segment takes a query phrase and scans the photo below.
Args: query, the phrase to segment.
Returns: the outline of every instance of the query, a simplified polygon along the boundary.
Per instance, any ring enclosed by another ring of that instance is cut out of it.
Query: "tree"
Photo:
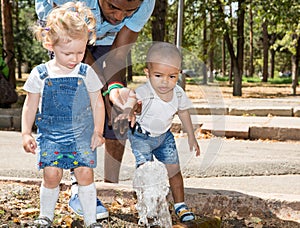
[[[245,0],[238,0],[237,17],[237,40],[236,53],[235,55],[233,44],[233,40],[230,39],[229,29],[227,24],[226,21],[226,16],[223,9],[224,9],[223,5],[221,1],[222,0],[217,0],[218,8],[219,15],[221,19],[224,32],[225,41],[226,41],[233,67],[234,82],[233,85],[233,96],[241,96],[242,94],[242,81],[244,54],[244,27],[245,5]]]
[[[168,4],[167,0],[159,0],[161,1],[156,1],[155,7],[152,16],[153,14],[152,27],[152,35],[153,41],[164,41],[165,39],[165,30],[166,20],[167,8]]]
[[[293,35],[293,39],[295,42],[295,53],[293,53],[291,61],[292,61],[292,94],[295,95],[297,94],[296,89],[298,85],[299,68],[300,50],[300,35],[299,35],[295,33]]]
[[[274,62],[273,65],[275,65],[275,51],[285,52],[287,51],[291,53],[292,79],[292,92],[294,96],[296,93],[296,88],[298,84],[298,79],[299,57],[299,45],[300,27],[299,23],[300,13],[300,6],[298,1],[279,0],[275,1],[274,0],[262,1],[256,0],[256,4],[257,10],[259,17],[262,22],[267,22],[267,27],[265,28],[268,32],[269,41],[268,46],[272,49],[271,54],[271,63]],[[271,66],[271,69],[275,66]]]
[[[268,56],[269,50],[269,46],[268,29],[268,25],[266,21],[264,21],[262,25],[263,43],[263,71],[262,75],[263,77],[262,81],[265,82],[267,82],[268,78],[268,60],[269,54]]]
[[[249,37],[249,53],[250,57],[249,62],[249,76],[252,77],[254,73],[254,66],[253,62],[254,56],[253,37],[253,17],[252,6],[252,2],[250,2],[249,13],[249,22],[250,26]]]
[[[5,59],[7,66],[8,64],[9,70],[9,80],[14,87],[16,86],[15,71],[16,64],[15,63],[14,41],[13,31],[12,12],[12,6],[10,1],[8,0],[1,0],[2,23],[3,43],[3,48],[7,55]]]
[[[209,15],[210,17],[210,35],[209,44],[210,42],[209,49],[209,81],[212,82],[214,81],[214,58],[215,40],[214,22],[214,19],[213,12],[210,11]]]
[[[206,67],[207,64],[207,59],[208,47],[207,30],[207,24],[206,11],[206,7],[203,7],[204,10],[202,11],[203,25],[203,40],[202,44],[203,46],[203,60]],[[207,80],[208,76],[207,77],[207,72],[206,68],[205,68],[203,80],[203,84],[207,84]],[[205,5],[206,1],[206,0],[204,0],[203,2]]]

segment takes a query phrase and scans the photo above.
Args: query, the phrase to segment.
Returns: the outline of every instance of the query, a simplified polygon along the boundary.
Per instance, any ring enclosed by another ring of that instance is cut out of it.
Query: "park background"
[[[178,20],[182,19],[182,33],[180,46],[188,53],[183,72],[186,77],[186,92],[192,100],[203,99],[203,87],[220,87],[224,99],[240,99],[246,107],[252,102],[265,97],[273,106],[272,100],[288,103],[289,99],[298,100],[297,94],[299,70],[300,28],[299,27],[300,6],[297,0],[272,0],[260,1],[256,0],[224,1],[217,0],[207,1],[172,1],[162,0],[157,2],[151,19],[140,33],[138,43],[140,47],[153,41],[165,41],[178,44]],[[1,0],[1,53],[10,70],[9,79],[21,99],[11,107],[21,107],[24,96],[22,86],[32,68],[41,62],[48,60],[47,52],[33,39],[30,27],[36,23],[33,1],[17,1]],[[242,167],[238,166],[237,170],[246,172],[246,176],[255,179],[255,176],[265,178],[279,177],[286,178],[288,173],[292,177],[299,178],[299,141],[279,142],[275,140],[238,140],[234,138],[221,138],[225,145],[233,145],[230,151],[226,152],[224,164],[229,165],[236,162],[240,158]],[[234,210],[219,219],[211,216],[223,212],[217,208],[218,202],[225,211],[223,200],[228,192],[224,188],[216,194],[217,199],[214,203],[210,202],[213,213],[209,214],[207,210],[197,210],[197,215],[202,219],[198,221],[218,222],[210,227],[219,227],[221,221],[223,227],[299,227],[299,222],[292,222],[287,220],[299,219],[299,200],[283,206],[285,201],[272,201],[254,197],[250,194],[243,194],[240,198],[240,192],[234,192],[231,205],[244,206],[241,210]],[[38,212],[38,183],[30,179],[25,182],[5,180],[0,182],[0,216],[2,224],[8,224],[8,227],[19,227],[30,222]],[[134,199],[130,196],[124,200],[125,193],[120,190],[114,191],[107,189],[114,194],[113,201],[104,201],[110,210],[112,227],[134,227],[138,219],[134,213]],[[9,164],[13,163],[9,156],[16,150],[19,158],[23,159],[24,154],[21,148],[20,132],[5,132],[1,138],[1,160]],[[142,69],[144,65],[135,45],[131,54],[132,68],[128,69],[129,86],[134,88],[145,80]],[[68,186],[63,186],[67,188],[62,193],[57,212],[60,216],[56,224],[67,224],[79,221],[66,207],[69,195]],[[281,218],[270,212],[266,204],[271,205],[277,210],[293,208]],[[230,173],[227,166],[221,170],[231,177],[228,182],[240,173]],[[261,207],[262,215],[251,214],[239,215],[243,212],[250,212]],[[210,135],[201,135],[201,144],[214,137]],[[178,19],[178,5],[183,2],[182,17]],[[16,176],[15,170],[4,170],[9,179],[13,177],[10,173]],[[278,191],[284,187],[289,188],[290,184],[281,180]],[[294,128],[299,128],[295,121],[296,117],[290,117],[289,121]],[[263,179],[263,189],[269,189],[267,179]],[[272,115],[265,117],[251,116],[247,117],[273,119]],[[7,141],[6,135],[12,135],[12,142]],[[22,164],[20,173],[27,175]],[[202,201],[196,201],[202,203],[209,197],[204,196]],[[294,158],[292,162],[288,162],[288,156]],[[254,153],[249,153],[250,149],[257,149]],[[265,176],[257,171],[268,172]],[[271,155],[264,155],[264,151],[272,153]],[[248,156],[253,156],[254,164]],[[209,178],[198,178],[203,181]],[[300,188],[290,188],[296,191]],[[15,149],[8,149],[13,145]],[[230,205],[225,208],[231,210]],[[250,207],[247,202],[253,203]],[[14,121],[14,116],[9,118]],[[276,173],[280,169],[282,173]],[[218,172],[219,177],[223,174]],[[265,161],[260,156],[265,157]]]
[[[186,61],[183,67],[188,82],[206,85],[218,81],[232,88],[232,96],[243,96],[243,87],[252,82],[257,86],[263,86],[273,84],[281,85],[281,89],[289,86],[291,95],[297,95],[297,89],[299,78],[300,38],[300,6],[297,0],[268,0],[264,1],[256,0],[244,0],[232,1],[210,0],[197,1],[193,0],[162,0],[157,2],[151,18],[141,32],[138,39],[139,44],[155,41],[167,41],[178,45],[193,56],[198,61]],[[1,0],[1,47],[0,52],[9,69],[8,79],[15,89],[19,81],[25,78],[24,73],[29,73],[34,66],[48,59],[47,53],[32,35],[31,28],[36,22],[37,18],[35,12],[33,0]],[[132,75],[143,75],[143,70],[144,65],[140,59],[139,51],[140,44],[138,48],[134,48],[128,58],[128,81],[132,81]]]

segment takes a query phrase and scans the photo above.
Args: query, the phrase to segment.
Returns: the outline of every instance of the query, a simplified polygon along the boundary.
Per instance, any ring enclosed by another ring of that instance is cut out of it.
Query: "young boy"
[[[137,168],[148,161],[152,161],[154,157],[165,164],[168,174],[170,187],[173,195],[175,212],[181,222],[189,221],[195,219],[194,215],[188,208],[184,202],[184,193],[183,178],[180,169],[178,153],[173,135],[170,130],[174,115],[177,113],[188,135],[188,142],[191,150],[195,149],[197,157],[200,155],[200,149],[194,134],[190,115],[188,110],[192,105],[181,87],[177,85],[178,78],[181,70],[181,65],[182,59],[181,54],[177,47],[169,43],[159,42],[152,45],[148,52],[146,60],[147,65],[145,71],[148,81],[136,89],[136,98],[142,102],[142,112],[136,117],[136,127],[128,131],[128,136],[136,161]]]

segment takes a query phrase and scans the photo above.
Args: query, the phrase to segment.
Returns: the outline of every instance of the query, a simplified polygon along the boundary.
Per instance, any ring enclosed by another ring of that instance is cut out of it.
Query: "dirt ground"
[[[192,99],[198,99],[203,98],[204,91],[207,89],[212,88],[218,93],[222,94],[223,98],[277,98],[288,97],[292,96],[292,91],[291,84],[281,84],[259,83],[247,83],[243,82],[242,87],[242,96],[233,96],[233,86],[226,82],[215,82],[213,83],[208,83],[208,85],[194,84],[186,84],[186,88],[185,90],[188,96]],[[142,83],[146,81],[146,78],[142,76],[133,77],[133,82],[129,83],[129,88],[135,88]],[[300,96],[300,87],[298,87],[297,90],[298,91],[297,95]]]
[[[39,184],[35,183],[24,183],[9,181],[0,181],[0,228],[9,228],[34,227],[33,222],[39,213]],[[263,228],[298,228],[300,224],[292,221],[285,221],[270,215],[266,215],[261,218],[255,216],[246,218],[241,217],[234,214],[225,216],[221,218],[213,215],[208,215],[202,216],[204,212],[196,211],[192,208],[196,216],[196,221],[188,223],[180,223],[174,214],[173,208],[170,203],[170,211],[172,219],[173,228],[240,228],[244,227]],[[104,228],[138,228],[138,215],[135,208],[136,200],[134,196],[125,198],[120,195],[116,196],[112,202],[103,202],[105,206],[109,211],[110,215],[109,219],[100,221]],[[53,222],[53,227],[60,228],[74,227],[79,228],[84,228],[82,218],[74,214],[68,207],[68,201],[70,197],[70,186],[61,185],[60,197],[56,206],[55,214],[55,218]],[[154,228],[159,226],[150,226]]]
[[[242,92],[242,96],[240,97],[236,97],[231,94],[233,94],[233,90],[232,86],[227,83],[221,82],[223,83],[214,83],[213,85],[209,85],[209,86],[213,86],[219,89],[223,96],[223,98],[275,98],[290,97],[292,92],[291,85],[287,84],[274,85],[263,83],[243,83]],[[199,85],[188,85],[186,91],[189,97],[192,98],[202,98],[201,94],[196,91],[199,91]],[[300,96],[300,88],[298,88],[299,92],[298,93]]]

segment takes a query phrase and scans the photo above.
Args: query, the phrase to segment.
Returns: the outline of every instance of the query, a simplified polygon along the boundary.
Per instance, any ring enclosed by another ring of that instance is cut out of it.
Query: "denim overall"
[[[151,133],[142,128],[141,124],[145,116],[152,104],[155,98],[154,94],[150,91],[150,96],[142,100],[143,108],[142,113],[138,121],[132,129],[131,126],[127,133],[127,135],[131,145],[132,151],[135,157],[136,163],[136,168],[148,161],[153,161],[155,156],[156,159],[164,164],[179,164],[179,157],[174,136],[169,128],[165,133],[160,135],[156,136],[151,135]],[[182,95],[175,87],[177,99],[180,100]]]
[[[83,166],[95,168],[97,164],[96,150],[92,151],[90,147],[91,139],[94,128],[93,116],[88,92],[83,79],[79,75],[86,77],[87,65],[81,63],[80,69],[78,75],[74,75],[74,77],[52,78],[49,77],[46,66],[42,64],[37,67],[40,74],[40,78],[44,81],[44,88],[42,96],[42,106],[36,116],[36,124],[38,128],[38,134],[37,141],[39,149],[38,160],[38,168],[41,169],[48,166],[57,167],[67,169]]]

